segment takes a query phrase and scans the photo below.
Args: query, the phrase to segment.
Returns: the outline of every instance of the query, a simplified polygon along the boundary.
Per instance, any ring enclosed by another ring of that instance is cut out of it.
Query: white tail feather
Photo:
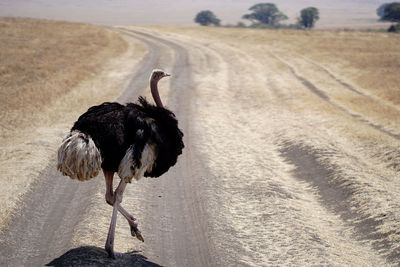
[[[62,174],[68,176],[73,179],[86,180],[97,176],[101,168],[101,154],[91,138],[87,135],[78,131],[73,131],[64,139],[58,150],[58,163],[57,168]]]

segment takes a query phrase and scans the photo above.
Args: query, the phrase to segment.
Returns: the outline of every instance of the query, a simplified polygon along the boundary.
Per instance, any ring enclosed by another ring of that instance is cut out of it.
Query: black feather
[[[178,157],[181,154],[184,147],[182,131],[178,128],[178,122],[173,112],[167,109],[159,107],[149,104],[144,97],[139,97],[139,102],[144,112],[155,121],[149,125],[151,126],[152,137],[156,144],[158,149],[158,155],[152,170],[150,173],[145,173],[145,177],[158,177],[167,171],[171,166],[175,165]]]
[[[136,166],[140,167],[140,161],[143,150],[147,143],[152,143],[156,145],[157,151],[157,157],[154,165],[150,173],[144,173],[148,177],[158,177],[164,173],[175,164],[184,147],[183,140],[183,134],[178,127],[178,123],[173,112],[150,104],[143,97],[139,97],[139,104],[130,103],[125,106],[118,103],[111,103],[107,102],[100,105],[89,108],[87,112],[80,116],[78,120],[74,125],[70,131],[78,130],[89,135],[94,141],[102,156],[102,169],[117,172],[119,164],[130,146],[134,145],[133,156]]]

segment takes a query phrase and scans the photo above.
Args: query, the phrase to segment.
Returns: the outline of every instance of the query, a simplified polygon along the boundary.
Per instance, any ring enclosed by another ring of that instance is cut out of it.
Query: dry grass
[[[32,124],[32,115],[43,111],[46,106],[51,104],[58,98],[70,92],[76,85],[98,73],[102,68],[103,64],[111,58],[119,55],[127,49],[127,44],[116,34],[101,27],[91,25],[30,19],[1,18],[0,23],[0,91],[2,102],[0,109],[1,114],[0,121],[2,127],[1,136],[12,134],[14,130]]]

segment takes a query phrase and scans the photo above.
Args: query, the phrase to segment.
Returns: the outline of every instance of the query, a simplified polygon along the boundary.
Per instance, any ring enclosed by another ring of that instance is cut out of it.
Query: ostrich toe
[[[136,238],[143,242],[144,242],[144,239],[141,233],[137,227],[138,226],[132,226],[131,224],[131,234],[132,236],[136,236]]]

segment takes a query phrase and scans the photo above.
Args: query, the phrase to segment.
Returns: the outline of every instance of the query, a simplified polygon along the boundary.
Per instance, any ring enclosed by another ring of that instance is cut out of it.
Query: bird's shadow
[[[111,259],[103,248],[96,247],[92,246],[82,246],[70,250],[59,257],[46,264],[46,266],[62,267],[67,266],[141,266],[160,267],[162,266],[150,261],[144,256],[139,253],[139,251],[135,251],[124,253],[115,259]]]

